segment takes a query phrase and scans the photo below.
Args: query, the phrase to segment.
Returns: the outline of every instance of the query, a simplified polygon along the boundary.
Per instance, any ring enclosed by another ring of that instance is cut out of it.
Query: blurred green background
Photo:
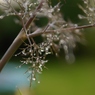
[[[31,95],[95,95],[95,40],[94,42],[95,34],[95,30],[94,28],[85,29],[83,32],[86,40],[87,41],[85,45],[79,44],[77,44],[77,46],[74,52],[75,54],[76,59],[74,63],[72,64],[68,64],[65,60],[63,51],[59,59],[54,56],[50,56],[49,61],[46,65],[48,68],[49,69],[44,69],[43,73],[39,76],[39,80],[42,82],[39,84],[35,83],[34,85],[33,83],[33,89],[35,93]],[[18,66],[21,64],[19,60],[21,58],[15,58],[13,55],[13,57],[8,63],[0,74],[0,95],[15,95],[16,90],[17,88],[15,87],[19,87],[22,88],[26,86],[27,87],[29,86],[29,82],[27,79],[27,73],[25,76],[24,73],[27,69],[26,65],[21,68],[18,69],[14,68]],[[14,39],[19,32],[21,28],[21,26],[20,26],[14,22],[15,17],[11,16],[12,17],[7,17],[2,20],[0,20],[0,54],[1,58]],[[79,20],[77,15],[79,14],[83,14],[83,12],[78,8],[78,4],[83,4],[82,0],[61,0],[63,5],[63,6],[61,9],[61,11],[65,20],[66,20],[70,19],[73,23],[77,23],[77,24],[81,25],[86,22],[85,21]],[[52,0],[52,4],[56,4],[59,0]],[[22,94],[24,95],[23,91],[22,89]]]

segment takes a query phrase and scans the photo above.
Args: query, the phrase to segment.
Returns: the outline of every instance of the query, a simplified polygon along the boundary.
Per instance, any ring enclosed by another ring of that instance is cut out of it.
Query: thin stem
[[[0,72],[2,70],[6,63],[12,56],[18,48],[22,43],[23,42],[21,41],[26,39],[26,36],[24,32],[23,33],[23,28],[21,31],[15,39],[9,48],[4,55],[0,61]]]
[[[50,33],[58,31],[60,29],[57,30],[46,30],[45,32],[40,29],[37,29],[36,31],[28,35],[29,37],[33,37],[38,36],[44,33]],[[95,27],[95,24],[89,24],[91,25],[86,25],[74,27],[67,28],[61,29],[60,28],[61,32],[63,31],[63,32],[67,30],[71,30],[82,29],[88,28]]]
[[[83,29],[88,28],[95,27],[95,24],[89,24],[91,25],[86,25],[74,27],[66,28],[62,30],[70,30]]]

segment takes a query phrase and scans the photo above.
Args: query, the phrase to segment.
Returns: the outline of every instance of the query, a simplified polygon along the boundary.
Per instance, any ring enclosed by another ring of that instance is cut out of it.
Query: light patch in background
[[[0,74],[0,92],[3,91],[15,91],[16,89],[16,87],[20,87],[27,86],[29,87],[29,82],[27,78],[27,75],[24,74],[27,69],[28,68],[23,67],[21,68],[17,68],[16,69],[17,65],[11,62],[12,63],[8,63],[4,68]]]

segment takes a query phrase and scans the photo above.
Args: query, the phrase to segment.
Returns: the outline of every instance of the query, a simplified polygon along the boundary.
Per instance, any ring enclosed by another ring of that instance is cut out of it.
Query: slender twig
[[[25,33],[23,27],[20,32],[11,45],[2,58],[1,57],[0,64],[0,72],[11,57],[12,57],[15,52],[19,47],[22,43],[23,41],[21,40],[26,40],[27,38],[26,34]],[[41,2],[35,10],[33,14],[33,16],[31,16],[27,22],[26,21],[25,28],[28,29],[29,28],[32,22],[36,16],[36,12],[40,10],[44,1],[44,0],[41,1]]]
[[[40,29],[38,29],[34,32],[28,35],[29,37],[33,37],[38,36],[44,33],[50,33],[58,31],[60,29],[57,30],[46,30],[45,32],[43,31],[39,28]],[[71,30],[82,29],[88,28],[95,27],[95,24],[89,24],[91,25],[86,25],[74,27],[67,28],[61,29],[60,28],[61,33],[63,30],[63,32],[67,30]]]
[[[62,30],[70,30],[83,29],[88,28],[95,27],[95,24],[91,24],[89,25],[85,25],[74,27],[66,28]]]

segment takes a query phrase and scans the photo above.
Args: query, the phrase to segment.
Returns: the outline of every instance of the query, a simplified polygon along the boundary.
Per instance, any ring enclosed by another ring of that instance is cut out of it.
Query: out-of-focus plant
[[[2,15],[0,15],[0,19],[3,19],[4,17],[14,15],[12,16],[17,16],[16,24],[17,23],[23,26],[22,27],[22,28],[18,35],[13,42],[0,61],[0,71],[1,71],[8,60],[12,57],[15,52],[23,42],[24,44],[24,46],[19,53],[14,56],[16,56],[21,55],[22,57],[21,65],[18,67],[20,67],[24,64],[30,64],[30,66],[27,71],[28,73],[29,71],[30,75],[29,77],[31,82],[36,80],[36,74],[41,74],[43,70],[43,68],[46,68],[45,65],[48,61],[46,58],[46,56],[50,54],[54,54],[57,56],[59,56],[60,49],[63,49],[65,53],[65,57],[68,62],[74,62],[75,58],[74,53],[73,55],[73,50],[76,46],[76,42],[78,42],[83,43],[84,39],[82,34],[81,32],[81,28],[82,30],[85,28],[93,27],[95,26],[94,22],[95,18],[95,6],[94,8],[95,1],[93,0],[82,0],[86,6],[86,8],[83,8],[80,4],[79,6],[83,11],[86,15],[87,16],[78,15],[80,19],[84,19],[88,20],[89,24],[88,22],[87,25],[83,25],[79,26],[78,24],[74,24],[70,22],[65,21],[60,11],[62,5],[60,1],[55,5],[53,7],[50,1],[51,0],[2,0],[1,4],[0,2],[0,6],[2,13]],[[44,18],[48,19],[48,20],[47,24],[42,27],[36,26],[38,25],[34,22],[42,18]],[[43,41],[38,43],[34,40],[34,37],[37,37],[40,36],[43,38]],[[26,39],[27,41],[27,42],[25,41]]]

